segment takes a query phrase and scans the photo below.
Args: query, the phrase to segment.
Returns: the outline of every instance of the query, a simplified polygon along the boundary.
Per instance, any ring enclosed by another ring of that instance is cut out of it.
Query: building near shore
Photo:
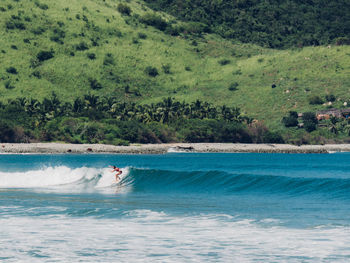
[[[325,110],[318,111],[316,112],[316,116],[317,120],[327,120],[331,118],[331,117],[340,118],[344,118],[348,119],[350,116],[350,108],[344,109],[339,109],[334,108]]]

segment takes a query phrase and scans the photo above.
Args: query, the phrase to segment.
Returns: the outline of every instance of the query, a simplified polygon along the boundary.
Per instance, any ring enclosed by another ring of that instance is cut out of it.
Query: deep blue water
[[[173,153],[161,155],[0,155],[0,259],[10,262],[25,261],[113,262],[148,261],[173,262],[233,261],[248,262],[321,262],[350,262],[350,153],[324,154],[213,154]],[[116,182],[107,165],[116,165],[123,168],[123,176],[121,182]]]

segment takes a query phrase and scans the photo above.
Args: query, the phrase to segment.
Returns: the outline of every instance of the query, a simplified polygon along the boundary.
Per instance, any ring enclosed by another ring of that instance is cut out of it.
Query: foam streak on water
[[[130,254],[134,262],[140,261],[179,262],[216,262],[221,261],[230,262],[238,260],[242,262],[260,261],[269,262],[276,261],[281,262],[309,262],[332,261],[347,262],[350,258],[350,253],[348,246],[350,239],[350,228],[335,228],[289,229],[281,227],[262,227],[250,220],[236,221],[229,216],[221,215],[206,215],[190,217],[175,217],[146,210],[137,210],[118,220],[112,219],[99,220],[92,218],[82,218],[52,217],[0,219],[0,224],[8,226],[0,232],[0,257],[9,261],[35,261],[39,262],[46,259],[53,261],[75,262],[79,261],[90,262],[130,262]]]

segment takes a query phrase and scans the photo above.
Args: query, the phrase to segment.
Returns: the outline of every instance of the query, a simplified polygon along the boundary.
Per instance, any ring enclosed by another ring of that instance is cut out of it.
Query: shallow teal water
[[[153,261],[166,262],[201,262],[205,261],[276,262],[348,262],[350,258],[350,154],[345,153],[327,154],[208,154],[175,153],[162,155],[0,155],[0,260],[7,262],[27,261],[106,262]],[[117,184],[107,165],[116,165],[123,168],[123,178]]]

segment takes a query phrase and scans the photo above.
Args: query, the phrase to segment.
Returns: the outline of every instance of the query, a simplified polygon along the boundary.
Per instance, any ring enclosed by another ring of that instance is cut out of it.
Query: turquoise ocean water
[[[173,153],[160,155],[0,155],[0,262],[350,262],[350,153],[322,154],[216,154]],[[123,169],[123,179],[117,184],[107,165],[117,165]]]

